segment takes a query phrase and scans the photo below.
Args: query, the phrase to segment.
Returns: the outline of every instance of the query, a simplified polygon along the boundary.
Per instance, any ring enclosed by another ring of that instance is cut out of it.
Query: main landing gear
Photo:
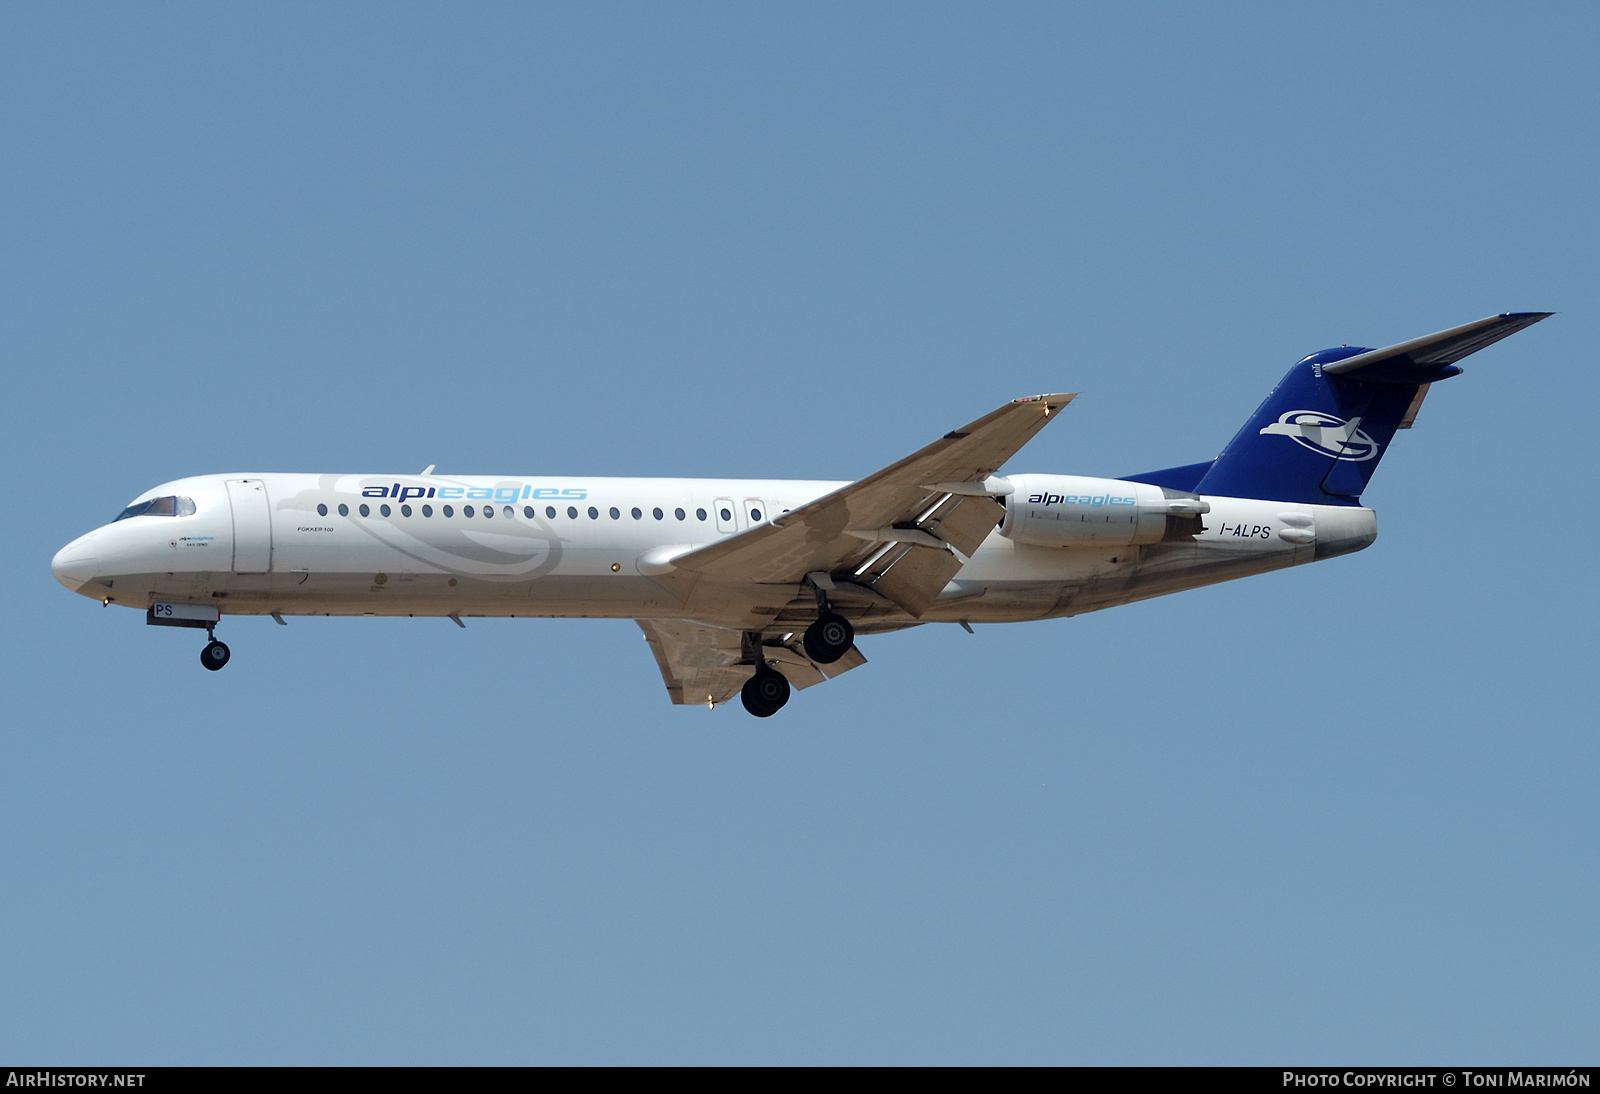
[[[853,626],[848,620],[832,611],[828,601],[826,589],[834,587],[829,579],[821,573],[810,576],[817,603],[818,618],[804,633],[803,646],[808,658],[820,664],[832,664],[842,658],[852,647],[854,639]]]
[[[808,627],[803,636],[803,645],[808,658],[821,664],[832,664],[844,656],[853,645],[854,633],[852,624],[843,617],[825,610],[815,622]]]
[[[791,694],[791,686],[785,676],[762,663],[741,690],[741,699],[748,713],[761,718],[770,717],[786,704]]]
[[[791,694],[791,685],[784,676],[769,665],[762,651],[762,636],[760,632],[746,632],[744,639],[744,663],[756,665],[754,673],[741,690],[741,699],[747,711],[758,718],[770,717],[786,704]],[[803,634],[802,644],[807,657],[817,664],[833,664],[845,656],[853,647],[855,634],[852,624],[829,608],[824,590],[817,585],[818,618]]]
[[[741,689],[741,699],[748,713],[760,718],[770,717],[786,704],[791,694],[791,686],[787,678],[773,668],[767,660],[761,631],[746,631],[742,636],[742,664],[754,666],[754,672]]]

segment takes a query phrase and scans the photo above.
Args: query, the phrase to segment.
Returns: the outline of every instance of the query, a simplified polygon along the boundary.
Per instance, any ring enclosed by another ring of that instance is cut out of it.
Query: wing
[[[918,617],[962,567],[961,555],[970,556],[1005,515],[995,496],[1009,490],[985,482],[1075,396],[1054,393],[1015,400],[880,471],[757,528],[671,560],[671,568],[719,581],[795,584],[816,573],[869,589]]]
[[[749,644],[755,639],[735,630],[679,620],[636,620],[657,662],[673,704],[719,704],[734,697],[750,677],[758,657],[777,668],[795,688],[804,689],[867,662],[854,645],[839,661],[824,666],[808,659],[798,641],[788,644],[762,644],[758,651]]]

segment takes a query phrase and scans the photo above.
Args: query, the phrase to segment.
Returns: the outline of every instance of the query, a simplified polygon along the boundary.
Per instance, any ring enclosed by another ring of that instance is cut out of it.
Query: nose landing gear
[[[214,629],[220,621],[220,611],[214,605],[199,605],[187,603],[157,601],[152,604],[146,615],[147,624],[153,625],[203,629],[207,631],[208,643],[202,650],[200,656],[201,663],[207,670],[214,671],[219,670],[227,664],[231,655],[228,645],[214,638]]]

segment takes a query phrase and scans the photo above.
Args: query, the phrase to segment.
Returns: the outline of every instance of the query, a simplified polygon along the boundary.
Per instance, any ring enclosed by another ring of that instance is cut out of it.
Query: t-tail
[[[1498,315],[1387,348],[1340,347],[1309,355],[1292,368],[1214,461],[1129,478],[1208,495],[1328,505],[1355,505],[1397,431],[1411,426],[1431,384],[1461,374],[1457,361],[1554,313],[1532,312]]]

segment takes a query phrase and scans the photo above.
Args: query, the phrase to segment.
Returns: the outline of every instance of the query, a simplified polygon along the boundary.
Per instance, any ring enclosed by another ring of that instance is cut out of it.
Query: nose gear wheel
[[[231,653],[228,646],[219,640],[212,640],[202,650],[200,656],[202,665],[207,669],[213,671],[219,670],[226,665],[231,657]]]

